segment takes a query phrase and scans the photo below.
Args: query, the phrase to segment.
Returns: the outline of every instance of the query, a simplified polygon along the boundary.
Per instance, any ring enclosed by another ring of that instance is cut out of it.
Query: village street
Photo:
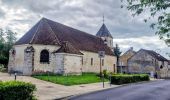
[[[118,87],[118,85],[113,85],[110,87],[111,86],[107,83],[109,82],[105,82],[105,88],[102,87],[102,83],[85,84],[81,85],[67,86],[56,84],[40,80],[27,76],[17,76],[17,80],[27,82],[31,82],[31,83],[36,85],[37,89],[36,93],[34,94],[37,96],[38,100],[48,100],[57,99],[69,96],[82,94],[90,92],[95,91],[111,88]],[[14,80],[14,75],[10,75],[6,73],[1,73],[0,71],[0,79],[1,81],[5,81]]]
[[[72,98],[69,99],[72,100],[170,100],[170,80],[159,80],[157,81],[149,82],[140,84],[136,84],[124,86],[112,89],[110,89],[102,91],[92,93],[79,96]]]

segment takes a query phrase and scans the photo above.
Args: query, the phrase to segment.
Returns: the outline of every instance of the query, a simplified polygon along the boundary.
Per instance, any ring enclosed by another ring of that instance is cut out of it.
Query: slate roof
[[[141,49],[144,51],[145,51],[149,54],[155,58],[160,61],[168,61],[166,58],[152,50]]]
[[[61,47],[56,51],[53,53],[67,53],[76,54],[83,55],[80,51],[72,46],[71,43],[67,42],[68,41],[64,41],[63,43],[62,41]]]
[[[103,50],[109,55],[113,55],[113,53],[110,48],[106,45],[104,43],[101,38],[98,37],[81,31],[70,27],[53,21],[46,18],[43,18],[35,25],[21,38],[15,43],[15,45],[28,44],[32,44],[55,45],[60,45],[61,47],[61,43],[64,41],[68,41],[67,42],[71,43],[72,46],[77,49],[87,51],[96,52],[96,54],[99,50]]]
[[[97,33],[96,36],[101,37],[109,37],[113,38],[111,34],[104,23],[103,24]]]

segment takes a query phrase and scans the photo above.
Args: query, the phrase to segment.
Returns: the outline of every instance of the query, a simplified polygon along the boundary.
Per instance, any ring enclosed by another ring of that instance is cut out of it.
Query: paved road
[[[134,84],[126,86],[124,86],[116,88],[106,90],[92,93],[79,96],[71,98],[69,99],[72,100],[170,100],[170,80],[161,80],[152,82],[140,84]]]

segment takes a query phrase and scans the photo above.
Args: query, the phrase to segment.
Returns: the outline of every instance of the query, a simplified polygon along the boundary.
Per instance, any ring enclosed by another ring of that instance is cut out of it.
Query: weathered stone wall
[[[76,66],[80,65],[78,63],[77,65],[76,59],[79,63],[80,57],[75,56],[77,57],[73,58],[75,57],[69,55],[64,58],[66,58],[65,61],[63,56],[58,56],[56,59],[53,55],[52,52],[60,48],[58,47],[60,46],[48,45],[38,45],[35,44],[31,45],[34,49],[34,62],[30,62],[32,61],[29,59],[28,62],[30,63],[34,63],[34,66],[32,66],[34,70],[34,72],[44,71],[45,73],[46,71],[55,72],[57,69],[53,66],[61,66],[58,68],[63,68],[63,66],[61,63],[57,62],[54,61],[58,59],[59,59],[58,61],[63,59],[66,63],[67,66],[70,62],[73,66],[74,64],[76,61]],[[24,68],[27,66],[27,63],[24,61],[29,58],[30,58],[32,54],[24,54],[24,50],[30,45],[15,45],[14,48],[16,51],[15,57],[13,57],[10,55],[9,65],[8,65],[11,70],[11,68],[17,70],[24,72],[22,71],[25,70],[23,71],[28,70]],[[83,60],[81,57],[81,62],[82,66],[79,66],[82,67],[82,71],[87,72],[99,72],[100,70],[100,60],[98,56],[98,53],[84,51],[80,51],[84,54],[83,56]],[[104,59],[104,66],[102,66],[102,70],[106,69],[112,72],[116,72],[116,58],[117,57],[113,56],[106,55]],[[49,51],[50,57],[50,62],[49,64],[45,63],[40,63],[40,52],[44,49],[45,49]],[[91,65],[91,58],[93,58],[93,65]],[[72,66],[69,68],[73,68],[74,67]],[[79,69],[81,68],[77,68]],[[80,70],[76,70],[78,71]],[[68,60],[69,59],[71,60]]]
[[[65,73],[69,73],[73,74],[71,73],[76,74],[81,74],[82,70],[81,71],[82,67],[82,55],[70,54],[64,54],[64,65]]]
[[[147,53],[141,50],[142,51],[140,51],[133,56],[128,61],[128,68],[129,72],[136,73],[150,73],[151,71],[156,72],[159,74],[159,77],[164,77],[168,76],[168,66],[167,62],[163,61],[165,62],[159,61]],[[163,68],[160,68],[161,65],[163,65]]]
[[[155,66],[158,66],[158,61],[155,62],[156,59],[149,55],[145,52],[144,51],[140,51],[137,53],[128,60],[128,68],[129,72],[142,73],[150,73],[151,71],[155,71],[156,67],[155,69]]]
[[[83,57],[83,71],[86,72],[100,72],[100,58],[98,57],[98,53],[89,52],[85,51],[80,51],[84,54]],[[116,58],[117,57],[113,56],[106,55],[104,59],[104,66],[102,66],[102,70],[106,69],[107,70],[111,71],[112,72],[116,72],[117,68],[116,70]],[[91,57],[93,59],[93,63],[91,66]],[[115,69],[114,67],[115,64]]]
[[[107,46],[111,48],[113,47],[113,39],[109,37],[102,37],[101,36],[102,40],[106,40],[107,42]]]
[[[65,73],[64,72],[64,55],[60,54],[54,54],[53,52],[52,56],[52,60],[51,61],[53,70],[54,68],[54,73],[61,74]]]
[[[25,49],[24,58],[24,63],[23,74],[26,75],[31,75],[33,70],[34,64],[34,51],[26,51]]]
[[[48,71],[53,72],[54,70],[55,69],[51,66],[55,66],[51,64],[54,64],[50,62],[53,60],[52,59],[52,52],[53,52],[58,49],[59,49],[59,46],[49,45],[36,45],[34,44],[33,46],[35,50],[34,57],[34,70],[37,71],[46,71],[44,72]],[[40,54],[43,49],[44,51],[44,49],[48,50],[50,55],[49,54],[50,59],[49,57],[50,61],[49,65],[48,63],[40,63]]]
[[[24,64],[24,52],[25,48],[29,45],[19,45],[17,46],[13,46],[13,48],[15,51],[15,55],[13,55],[10,51],[8,66],[8,70],[11,71],[11,70],[15,71],[19,71],[23,72],[23,69],[25,65]]]
[[[130,51],[126,52],[126,54],[124,54],[120,57],[120,61],[123,67],[124,66],[128,66],[128,59],[130,58],[135,54],[133,50],[128,50]]]

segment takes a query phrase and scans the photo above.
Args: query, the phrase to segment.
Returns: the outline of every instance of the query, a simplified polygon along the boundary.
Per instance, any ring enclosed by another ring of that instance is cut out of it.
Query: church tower
[[[109,47],[112,49],[113,47],[113,38],[111,34],[104,23],[104,15],[103,18],[103,24],[97,33],[96,36],[101,38],[107,45]]]

